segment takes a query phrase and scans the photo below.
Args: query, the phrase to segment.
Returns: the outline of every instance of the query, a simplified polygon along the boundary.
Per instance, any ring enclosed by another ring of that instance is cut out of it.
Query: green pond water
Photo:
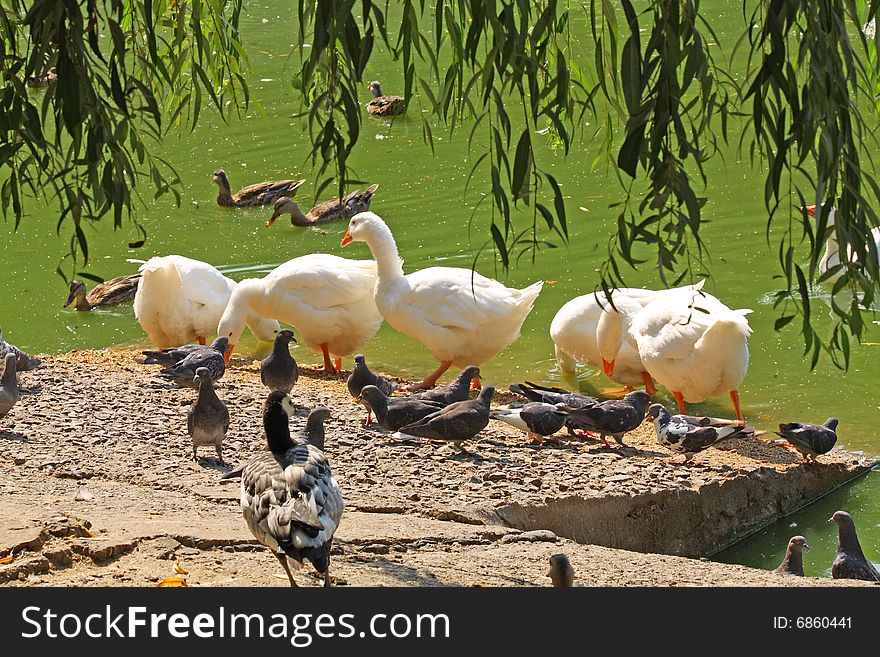
[[[333,253],[352,258],[370,258],[368,247],[359,243],[340,249],[345,222],[324,225],[320,231],[292,227],[285,217],[270,229],[263,226],[271,211],[257,209],[233,210],[216,206],[216,188],[208,184],[215,167],[225,168],[235,189],[261,180],[306,177],[297,197],[306,208],[314,198],[314,176],[305,161],[309,137],[294,114],[298,109],[288,84],[298,58],[290,55],[294,23],[284,2],[269,0],[258,5],[248,3],[242,29],[251,60],[251,94],[264,107],[226,125],[210,112],[204,112],[197,132],[166,140],[161,149],[182,177],[180,208],[164,198],[138,211],[150,235],[146,247],[132,251],[126,245],[139,237],[133,226],[116,231],[105,225],[89,232],[91,261],[87,271],[108,278],[137,270],[128,260],[175,253],[210,262],[236,280],[262,275],[289,258],[315,252]],[[777,271],[776,250],[766,246],[762,175],[739,160],[733,148],[711,163],[704,238],[712,255],[707,289],[732,308],[752,308],[751,368],[740,391],[745,415],[757,428],[772,429],[781,421],[841,419],[839,444],[849,449],[880,454],[880,437],[875,430],[878,402],[875,391],[880,357],[880,329],[872,324],[867,344],[854,350],[851,370],[845,374],[823,360],[813,372],[804,358],[801,337],[793,324],[780,333],[772,330],[776,315],[770,302]],[[478,179],[464,197],[465,181],[471,165],[465,129],[451,136],[438,125],[434,156],[423,142],[417,103],[411,103],[409,115],[393,122],[368,117],[352,163],[360,179],[380,184],[372,207],[393,229],[407,272],[434,265],[469,267],[486,236],[488,205],[482,205],[470,221],[482,187]],[[608,206],[622,197],[619,185],[605,170],[589,171],[594,154],[578,147],[567,160],[547,147],[539,156],[552,167],[565,192],[571,237],[569,246],[540,252],[534,264],[525,259],[505,277],[488,252],[479,259],[478,270],[519,288],[537,280],[556,281],[544,288],[516,343],[483,367],[484,382],[501,387],[523,379],[560,384],[549,333],[551,318],[569,298],[592,291],[616,215]],[[0,323],[7,338],[28,351],[56,353],[78,348],[148,345],[130,307],[86,314],[61,307],[68,290],[55,271],[69,238],[55,235],[56,212],[35,204],[16,233],[11,222],[0,223]],[[880,475],[875,472],[715,558],[766,568],[778,565],[789,537],[801,532],[813,547],[805,560],[810,574],[827,574],[835,551],[834,527],[824,521],[839,507],[854,514],[867,555],[880,560]],[[409,377],[420,377],[437,366],[425,348],[385,325],[363,351],[374,368]],[[403,83],[396,65],[378,56],[366,79],[380,78],[386,93],[395,93]],[[728,48],[740,31],[740,4],[718,8]],[[595,392],[610,382],[585,367],[568,386]],[[649,267],[629,275],[628,285],[660,287],[655,271]],[[730,415],[730,401],[724,398],[692,406],[694,412]],[[261,356],[267,349],[246,332],[236,353]],[[321,357],[300,347],[294,354],[302,363],[319,363]],[[820,300],[829,291],[818,289],[815,315],[829,315]],[[674,407],[672,397],[661,390],[662,402]]]

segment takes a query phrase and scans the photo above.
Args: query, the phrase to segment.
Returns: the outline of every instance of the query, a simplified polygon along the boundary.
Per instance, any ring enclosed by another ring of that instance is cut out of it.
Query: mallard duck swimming
[[[303,184],[305,180],[266,181],[248,186],[243,188],[233,195],[228,177],[223,169],[218,169],[213,174],[211,184],[218,184],[219,190],[217,200],[218,205],[234,207],[245,207],[266,205],[274,202],[281,197],[294,195],[299,186]]]
[[[78,280],[72,280],[70,284],[69,293],[63,307],[67,307],[75,302],[74,308],[79,311],[89,311],[95,308],[118,305],[133,300],[142,274],[138,273],[114,278],[108,281],[104,281],[88,291],[85,282]]]
[[[389,96],[382,93],[379,81],[374,80],[369,83],[368,88],[374,97],[367,104],[367,109],[368,113],[378,116],[390,116],[402,114],[405,110],[405,98],[393,95]]]
[[[291,219],[291,225],[305,227],[337,220],[350,218],[354,215],[369,209],[372,196],[378,188],[378,184],[374,184],[363,190],[356,190],[342,198],[333,199],[315,205],[307,214],[303,214],[299,206],[292,198],[285,196],[276,200],[272,217],[267,222],[267,227],[272,225],[282,214],[289,214]]]

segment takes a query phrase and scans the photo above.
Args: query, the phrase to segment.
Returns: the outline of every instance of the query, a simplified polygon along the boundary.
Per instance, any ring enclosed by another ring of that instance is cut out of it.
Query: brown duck
[[[315,205],[307,214],[303,214],[297,203],[291,197],[282,197],[276,200],[274,206],[274,213],[266,225],[271,226],[282,214],[290,214],[291,224],[295,226],[306,227],[342,219],[349,219],[356,214],[369,210],[372,196],[378,188],[378,184],[374,184],[363,190],[355,190],[344,197],[330,200]]]
[[[267,205],[274,202],[281,197],[294,195],[296,191],[306,180],[267,181],[251,185],[243,188],[233,195],[228,177],[223,169],[219,169],[214,172],[211,183],[218,185],[219,189],[217,200],[218,205],[233,207],[246,207]]]
[[[83,281],[73,279],[70,284],[69,294],[64,304],[65,308],[75,302],[74,308],[79,311],[89,311],[95,308],[118,305],[133,300],[141,277],[140,273],[136,274],[117,277],[99,284],[89,291]]]
[[[369,83],[368,88],[374,96],[367,104],[367,109],[368,113],[378,116],[392,116],[402,114],[405,110],[405,100],[403,97],[383,94],[379,82],[375,80]]]

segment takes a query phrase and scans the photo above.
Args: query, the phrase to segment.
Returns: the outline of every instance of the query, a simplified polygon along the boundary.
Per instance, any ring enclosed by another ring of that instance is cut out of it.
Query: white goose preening
[[[432,388],[440,376],[452,365],[463,367],[483,364],[512,343],[519,336],[521,327],[541,290],[543,280],[521,290],[507,287],[470,269],[443,267],[431,267],[405,275],[393,235],[383,220],[373,212],[365,212],[354,216],[341,243],[343,247],[355,241],[367,242],[378,267],[374,298],[380,313],[393,328],[423,343],[440,363],[440,367],[415,387]]]
[[[671,391],[677,402],[680,413],[686,414],[685,401],[694,403],[729,393],[738,419],[742,421],[738,389],[745,377],[749,363],[747,340],[752,331],[745,317],[751,310],[731,310],[719,302],[720,308],[708,305],[700,292],[690,298],[679,296],[658,299],[643,307],[623,296],[617,303],[617,311],[609,308],[600,319],[597,334],[600,354],[611,373],[616,367],[616,355],[625,339],[636,348],[643,364],[653,379]]]
[[[332,374],[342,369],[342,358],[358,352],[377,332],[383,320],[372,297],[376,279],[376,262],[369,260],[351,260],[328,254],[311,254],[287,261],[261,279],[246,279],[239,282],[217,326],[217,334],[229,338],[229,355],[242,334],[247,316],[271,318],[295,327],[302,343],[314,352],[323,354],[325,371]],[[335,365],[331,360],[331,354],[336,357]]]
[[[823,255],[818,264],[818,269],[822,275],[841,264],[840,254],[841,247],[837,239],[835,228],[836,208],[830,208],[827,220],[828,237],[825,242],[825,249]],[[873,227],[870,232],[875,245],[876,252],[880,255],[880,227]],[[815,220],[817,205],[809,205],[804,208],[809,216]],[[852,252],[851,246],[847,245],[847,254],[849,259],[853,261],[857,259]],[[840,277],[841,272],[837,271],[832,274],[829,280],[833,282]]]

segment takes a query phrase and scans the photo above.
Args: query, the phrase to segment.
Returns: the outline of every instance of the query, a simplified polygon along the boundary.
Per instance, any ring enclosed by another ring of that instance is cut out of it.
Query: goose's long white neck
[[[377,263],[378,285],[391,283],[403,277],[403,271],[402,264],[392,232],[384,223],[376,223],[372,225],[373,230],[370,231],[365,240],[370,249]]]
[[[231,344],[236,344],[240,338],[253,305],[262,289],[257,280],[245,279],[236,285],[218,324],[218,336],[227,336]]]

